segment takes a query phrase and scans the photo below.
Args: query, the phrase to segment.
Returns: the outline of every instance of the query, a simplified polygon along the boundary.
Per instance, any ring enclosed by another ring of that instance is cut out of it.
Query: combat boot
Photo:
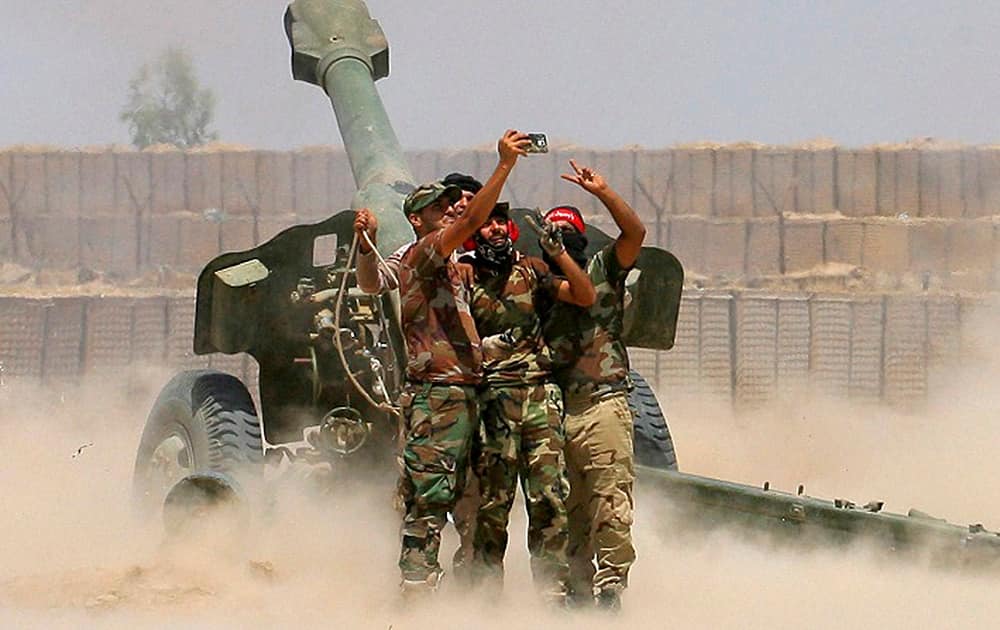
[[[413,580],[403,579],[400,585],[400,592],[404,603],[409,604],[427,600],[433,597],[438,590],[443,579],[444,571],[432,573],[425,580]]]
[[[616,613],[621,610],[621,597],[623,589],[620,585],[609,585],[598,590],[595,596],[595,603],[598,608],[609,612]]]
[[[541,599],[545,606],[553,610],[557,610],[564,611],[572,608],[569,599],[569,590],[566,584],[562,580],[549,583],[541,589],[540,594]]]
[[[565,598],[566,608],[570,610],[589,610],[593,608],[595,601],[593,593],[591,589],[582,590],[570,589]]]

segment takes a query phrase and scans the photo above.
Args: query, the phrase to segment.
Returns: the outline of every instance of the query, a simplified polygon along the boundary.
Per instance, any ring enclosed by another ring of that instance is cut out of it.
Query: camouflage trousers
[[[564,502],[568,494],[565,465],[561,391],[555,384],[492,386],[482,397],[482,447],[476,467],[479,479],[481,499],[474,539],[476,575],[502,580],[504,555],[507,547],[509,515],[515,498],[519,476],[528,515],[528,544],[534,581],[547,596],[558,597],[565,595],[568,568],[566,560],[567,520]]]
[[[453,520],[459,539],[459,545],[453,556],[453,570],[456,578],[467,582],[471,577],[471,569],[474,559],[474,539],[478,512],[480,505],[480,487],[474,465],[470,465],[468,472],[464,491],[460,497],[452,513]],[[477,461],[478,445],[478,433],[474,438],[471,457],[473,462]]]
[[[568,554],[570,566],[570,587],[573,594],[585,596],[607,589],[624,589],[627,585],[629,569],[636,557],[632,542],[634,465],[633,442],[633,419],[626,392],[622,392],[576,408],[568,404],[565,422],[567,439],[566,452],[568,473],[571,489],[567,505],[569,524]]]
[[[405,442],[402,452],[403,466],[400,488],[405,508],[399,564],[403,580],[409,582],[436,582],[442,573],[438,559],[442,529],[447,521],[447,514],[453,510],[464,488],[472,437],[477,428],[478,409],[475,388],[453,385],[418,384],[407,386],[400,398],[404,418]]]

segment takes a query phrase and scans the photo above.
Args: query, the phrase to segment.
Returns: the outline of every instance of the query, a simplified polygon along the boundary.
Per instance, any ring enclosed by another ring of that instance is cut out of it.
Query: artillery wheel
[[[148,514],[159,507],[168,493],[181,478],[200,473],[220,473],[236,479],[250,479],[262,472],[264,455],[261,427],[252,398],[243,383],[234,376],[214,370],[193,370],[179,373],[163,388],[148,416],[138,449],[133,476],[133,493],[138,507]]]
[[[662,469],[677,470],[677,459],[668,426],[655,394],[645,379],[637,371],[633,370],[629,373],[634,386],[628,397],[633,412],[634,434],[634,451],[637,464]]]

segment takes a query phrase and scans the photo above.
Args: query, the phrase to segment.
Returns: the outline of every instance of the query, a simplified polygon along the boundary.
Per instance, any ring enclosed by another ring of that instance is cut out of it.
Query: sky
[[[389,39],[391,74],[377,84],[401,143],[410,150],[491,145],[506,127],[549,133],[550,140],[598,148],[638,146],[653,148],[701,141],[788,144],[826,137],[848,147],[928,137],[974,144],[1000,142],[1000,119],[993,104],[1000,103],[1000,2],[787,2],[690,0],[572,1],[369,0],[368,5]],[[285,0],[2,0],[8,7],[0,26],[0,145],[44,144],[68,147],[128,142],[127,126],[118,120],[131,74],[169,45],[182,45],[193,55],[200,81],[218,96],[214,128],[224,142],[265,149],[341,144],[329,102],[318,88],[291,80],[288,47],[282,24]]]

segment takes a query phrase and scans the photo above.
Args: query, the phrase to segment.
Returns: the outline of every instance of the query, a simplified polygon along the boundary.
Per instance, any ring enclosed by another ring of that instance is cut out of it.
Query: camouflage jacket
[[[588,260],[585,270],[596,290],[596,301],[591,307],[585,308],[556,301],[545,319],[545,337],[551,349],[557,383],[561,386],[568,400],[596,399],[608,393],[629,389],[629,362],[626,348],[622,340],[625,288],[625,281],[629,270],[620,265],[612,242]]]
[[[511,355],[500,358],[484,357],[484,374],[487,382],[493,384],[527,384],[544,382],[550,378],[552,370],[550,352],[544,340],[539,312],[539,300],[552,302],[555,298],[554,278],[546,264],[540,259],[515,252],[516,259],[508,275],[496,275],[476,263],[473,257],[462,257],[460,262],[470,264],[475,271],[471,305],[473,317],[481,338],[509,331],[516,341]]]
[[[408,354],[407,379],[411,381],[469,385],[480,384],[482,375],[482,358],[479,339],[469,306],[468,280],[462,278],[458,265],[450,257],[442,258],[435,248],[443,232],[439,230],[424,237],[412,245],[402,256],[399,267],[401,321]]]

